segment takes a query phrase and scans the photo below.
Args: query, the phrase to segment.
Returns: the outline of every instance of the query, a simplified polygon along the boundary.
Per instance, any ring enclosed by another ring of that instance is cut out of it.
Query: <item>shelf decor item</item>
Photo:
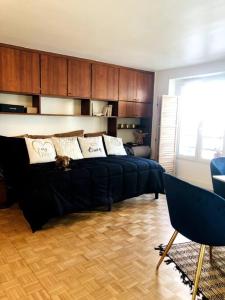
[[[26,108],[26,112],[29,114],[37,114],[38,112],[38,111],[37,107],[30,107],[32,106]]]
[[[147,133],[143,133],[142,130],[138,130],[134,132],[135,143],[139,145],[143,145],[144,143],[144,138],[149,134]]]

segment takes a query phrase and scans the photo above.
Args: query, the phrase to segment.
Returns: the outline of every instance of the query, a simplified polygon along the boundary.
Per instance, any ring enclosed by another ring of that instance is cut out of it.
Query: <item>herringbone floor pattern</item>
[[[154,251],[154,247],[161,243],[166,243],[173,231],[169,222],[166,201],[162,196],[159,200],[153,200],[153,195],[143,195],[143,196],[125,201],[114,205],[112,212],[95,212],[70,215],[52,222],[42,230],[33,234],[24,219],[20,210],[16,207],[0,211],[0,299],[20,299],[41,300],[45,299],[62,300],[154,300],[190,300],[190,294],[188,288],[180,281],[179,274],[170,266],[162,265],[157,277],[155,273],[155,266],[158,259],[158,251]]]

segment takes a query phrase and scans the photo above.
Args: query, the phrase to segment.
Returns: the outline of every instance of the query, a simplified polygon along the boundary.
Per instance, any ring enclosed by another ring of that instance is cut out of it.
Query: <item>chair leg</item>
[[[192,300],[195,300],[197,293],[199,281],[201,273],[204,257],[205,251],[206,246],[205,245],[201,245],[199,255],[197,266],[196,275],[195,273],[194,287],[192,296]]]
[[[162,262],[170,249],[178,233],[178,231],[174,231],[174,232],[170,240],[163,253],[163,254],[160,259],[157,265],[156,270],[157,272]]]
[[[212,261],[212,251],[213,247],[211,246],[209,246],[209,253],[210,261]]]

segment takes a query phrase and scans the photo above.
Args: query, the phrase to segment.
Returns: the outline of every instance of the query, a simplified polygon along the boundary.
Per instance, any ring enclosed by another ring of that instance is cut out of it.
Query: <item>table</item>
[[[225,182],[225,175],[214,175],[213,178],[220,181]]]

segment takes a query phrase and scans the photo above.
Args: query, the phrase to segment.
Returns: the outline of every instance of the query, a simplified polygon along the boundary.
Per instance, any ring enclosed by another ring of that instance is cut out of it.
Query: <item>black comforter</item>
[[[40,229],[50,218],[64,215],[69,213],[88,210],[101,206],[108,206],[114,202],[119,201],[146,193],[163,193],[164,191],[162,178],[163,168],[156,162],[152,160],[127,156],[115,156],[117,157],[95,158],[72,161],[70,171],[63,171],[56,168],[54,163],[38,164],[30,165],[26,173],[26,177],[23,182],[27,183],[23,188],[23,194],[21,198],[20,205],[23,211],[25,217],[29,223],[33,231]]]
[[[130,156],[114,156],[102,158],[96,158],[76,160],[71,162],[71,170],[65,171],[57,169],[54,162],[50,163],[38,164],[30,165],[26,145],[24,139],[18,138],[12,138],[0,136],[0,169],[2,169],[5,179],[10,190],[15,191],[16,199],[18,201],[26,219],[29,223],[33,231],[40,229],[49,219],[69,213],[93,209],[102,206],[110,207],[112,203],[143,194],[144,193],[164,193],[162,177],[164,170],[158,163],[152,160]]]

